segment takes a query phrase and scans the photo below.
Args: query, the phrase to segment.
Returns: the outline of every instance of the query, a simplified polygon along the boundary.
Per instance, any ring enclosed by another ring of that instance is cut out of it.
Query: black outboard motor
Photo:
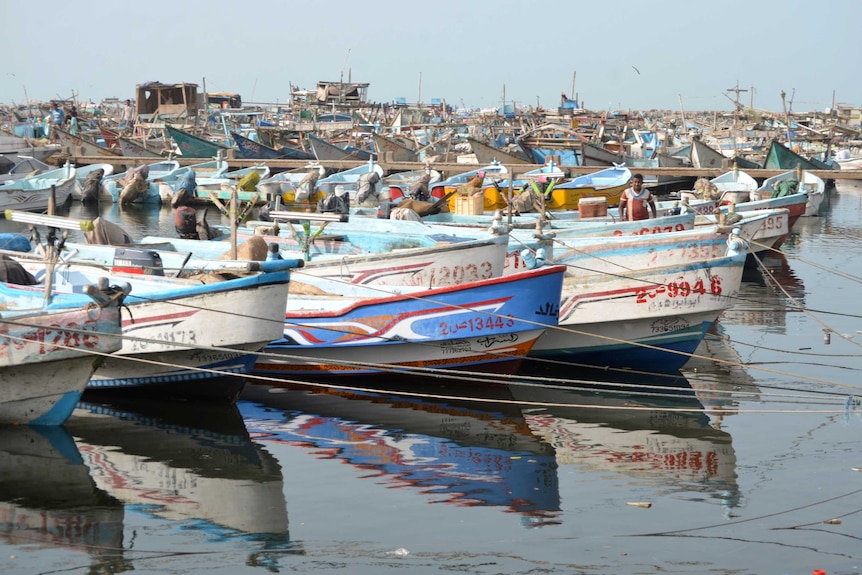
[[[164,276],[164,270],[162,261],[160,255],[156,251],[137,248],[118,248],[115,249],[112,271],[133,274]]]
[[[175,229],[180,238],[185,239],[199,239],[197,228],[196,210],[190,206],[185,205],[175,208]]]

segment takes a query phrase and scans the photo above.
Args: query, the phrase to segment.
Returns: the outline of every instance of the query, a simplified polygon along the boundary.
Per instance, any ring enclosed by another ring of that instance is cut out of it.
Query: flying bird
[[[639,76],[640,74],[640,72],[637,67],[636,67],[632,65],[632,67],[638,74]]]

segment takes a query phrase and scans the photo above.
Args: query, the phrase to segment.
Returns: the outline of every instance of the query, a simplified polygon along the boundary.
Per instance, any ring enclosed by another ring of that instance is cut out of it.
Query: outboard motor
[[[199,239],[197,228],[197,221],[195,209],[188,205],[175,208],[175,229],[180,238],[185,239]]]
[[[112,271],[115,272],[144,275],[149,275],[164,276],[163,264],[160,255],[155,251],[136,248],[116,248],[113,261]]]

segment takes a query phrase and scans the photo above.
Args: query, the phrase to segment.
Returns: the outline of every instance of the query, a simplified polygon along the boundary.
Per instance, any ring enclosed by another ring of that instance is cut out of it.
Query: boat
[[[76,181],[71,195],[73,199],[81,201],[85,203],[98,201],[101,195],[101,188],[103,178],[112,176],[114,169],[114,165],[107,163],[96,163],[83,166],[76,166]]]
[[[108,284],[128,284],[133,292],[123,302],[130,315],[122,321],[122,346],[113,356],[105,358],[103,364],[86,385],[89,390],[155,395],[164,398],[199,398],[216,401],[234,401],[244,382],[241,378],[218,378],[225,374],[245,374],[255,363],[254,353],[282,335],[282,325],[272,319],[282,316],[288,291],[289,270],[303,265],[301,260],[284,260],[273,262],[259,262],[254,268],[260,271],[240,278],[236,272],[249,269],[249,262],[224,263],[223,275],[233,267],[235,273],[228,276],[192,279],[159,276],[160,267],[157,255],[132,248],[117,248],[110,268],[68,253],[54,269],[51,286],[56,293],[76,293],[96,278],[107,278]],[[43,264],[28,252],[11,255],[38,281],[45,281],[48,274]]]
[[[581,142],[582,166],[594,166],[601,167],[612,166],[616,164],[624,163],[624,156],[620,153],[622,149],[618,150],[607,149],[590,142]]]
[[[196,187],[192,202],[212,204],[214,198],[224,202],[230,201],[232,195],[235,191],[239,201],[257,204],[264,203],[266,199],[265,195],[257,189],[257,184],[270,176],[270,168],[265,165],[258,165],[220,172],[210,176],[196,177]],[[175,194],[179,185],[179,179],[168,184]],[[192,166],[190,171],[194,171],[194,167]],[[165,194],[164,190],[160,193]]]
[[[47,210],[53,193],[53,203],[57,206],[63,205],[70,199],[76,183],[76,168],[67,163],[64,167],[41,173],[33,176],[6,182],[0,186],[0,212],[7,210],[14,210],[36,212],[43,212]]]
[[[370,160],[374,157],[372,153],[352,147],[341,147],[328,141],[308,133],[306,140],[316,161],[339,161],[344,160],[363,161]]]
[[[55,169],[54,167],[32,157],[22,156],[18,156],[18,161],[11,164],[6,171],[0,174],[0,184],[11,181],[19,180],[31,176],[33,176]]]
[[[478,163],[483,165],[487,164],[498,163],[511,165],[532,164],[531,160],[527,158],[526,154],[508,152],[485,143],[475,138],[467,137],[465,142],[469,143],[472,151],[475,155]]]
[[[374,187],[379,188],[379,183],[382,179],[384,175],[384,169],[372,159],[368,159],[368,161],[358,166],[338,172],[317,180],[316,185],[316,190],[320,193],[326,195],[338,193],[347,193],[350,198],[350,203],[353,204],[357,203],[356,196],[357,188],[363,176],[368,176],[375,173],[377,182]]]
[[[305,272],[321,277],[363,285],[440,287],[455,285],[465,282],[499,277],[503,272],[509,236],[493,232],[474,230],[465,235],[450,232],[402,234],[357,231],[322,234],[323,228],[307,232],[302,231],[305,214],[290,214],[287,218],[301,223],[285,225],[281,212],[272,212],[271,216],[282,222],[279,235],[267,235],[250,228],[237,229],[237,240],[242,243],[255,236],[262,237],[267,244],[278,246],[280,257],[303,259]],[[147,236],[139,240],[139,247],[153,245],[168,247],[158,252],[165,268],[178,269],[194,264],[199,260],[206,262],[225,257],[231,247],[228,241],[185,240],[161,236]],[[192,252],[195,258],[186,262]]]
[[[378,159],[389,163],[396,162],[418,162],[419,158],[416,151],[400,142],[384,136],[373,131],[372,136]]]
[[[717,200],[720,205],[729,204],[739,204],[751,200],[751,193],[755,191],[758,187],[757,181],[746,172],[735,167],[734,168],[716,177],[709,180],[712,189],[717,190],[718,196]]]
[[[101,197],[106,199],[110,198],[113,203],[120,203],[125,188],[129,185],[136,174],[140,175],[147,185],[142,190],[130,203],[149,204],[159,204],[163,201],[159,189],[159,183],[163,178],[168,178],[182,167],[177,160],[163,160],[134,167],[124,172],[103,178]]]
[[[580,199],[593,198],[605,198],[608,206],[618,205],[622,192],[629,187],[632,174],[628,167],[618,164],[613,167],[578,176],[568,181],[556,185],[551,193],[551,197],[546,199],[545,204],[548,209],[555,210],[578,210]]]
[[[119,135],[116,131],[108,129],[108,128],[100,124],[99,123],[98,129],[107,149],[116,150],[120,148],[119,140],[118,139]]]
[[[183,157],[192,158],[211,158],[223,155],[231,148],[219,143],[211,141],[171,125],[166,125],[165,128],[178,147]]]
[[[106,565],[122,559],[125,509],[121,501],[97,487],[70,433],[62,426],[45,427],[27,426],[1,426],[0,431],[0,537],[6,550],[16,546],[51,550],[68,558],[78,555],[89,558],[93,565]],[[13,573],[25,564],[26,560],[20,557],[14,562]],[[26,571],[32,571],[32,564],[27,563]],[[80,556],[74,560],[79,565]]]
[[[52,129],[58,133],[62,152],[71,157],[90,156],[103,157],[107,156],[111,157],[123,155],[117,151],[102,146],[95,142],[82,137],[73,135],[53,125]]]
[[[486,181],[491,179],[490,183],[483,182],[482,186],[483,192],[483,207],[485,212],[501,209],[507,209],[510,202],[508,196],[511,187],[513,198],[530,186],[531,182],[541,182],[543,179],[561,183],[566,175],[554,161],[549,161],[547,164],[512,177],[503,179],[493,177],[486,177]],[[456,198],[454,195],[450,200],[450,212],[456,211]]]
[[[566,264],[568,271],[562,287],[558,328],[549,328],[530,352],[530,356],[587,366],[638,369],[663,373],[679,369],[698,345],[706,330],[724,310],[732,306],[740,285],[747,252],[746,242],[733,233],[728,236],[697,229],[689,231],[616,238],[603,238],[590,244],[587,238],[565,240],[565,251],[554,250],[552,262]],[[513,271],[521,268],[510,265],[508,269]]]
[[[314,160],[314,155],[303,151],[287,147],[276,149],[265,145],[259,142],[246,137],[236,132],[231,132],[231,135],[235,142],[240,155],[244,159],[285,159]]]
[[[543,165],[553,159],[559,165],[566,167],[573,167],[581,164],[580,155],[581,144],[590,140],[585,136],[570,128],[558,124],[548,123],[522,134],[517,138],[517,142],[534,164]]]
[[[832,169],[832,166],[806,158],[776,140],[772,140],[768,149],[764,163],[764,168],[774,170],[793,170],[800,166],[804,170],[817,170]]]
[[[270,203],[270,208],[277,211],[284,205],[289,205],[296,210],[295,204],[300,203],[309,210],[316,210],[317,202],[324,197],[324,193],[312,192],[307,187],[316,187],[316,182],[325,177],[326,171],[320,164],[313,162],[303,168],[289,171],[283,171],[260,180],[256,186],[262,198]],[[304,192],[307,197],[304,202],[297,199],[297,192]]]
[[[699,138],[696,137],[691,139],[691,146],[689,160],[693,168],[725,168],[735,165],[741,169],[758,169],[762,167],[757,163],[740,156],[729,157],[716,150]]]
[[[61,425],[68,419],[98,364],[96,360],[121,349],[119,306],[129,291],[128,286],[98,288],[92,282],[80,286],[76,294],[46,296],[44,286],[21,286],[0,282],[0,410],[0,424]]]
[[[289,526],[282,468],[274,456],[252,439],[235,405],[212,403],[173,403],[154,400],[116,400],[109,402],[87,399],[80,403],[66,427],[74,437],[81,457],[99,490],[151,521],[162,519],[193,527],[195,532],[208,538],[230,538],[250,555],[276,545],[289,543]]]
[[[61,150],[60,144],[39,144],[34,142],[39,141],[16,135],[0,135],[0,157],[5,157],[14,163],[19,156],[23,156],[32,157],[40,161],[44,161]]]
[[[766,179],[752,194],[752,200],[776,198],[792,194],[801,191],[807,194],[806,206],[802,216],[815,216],[819,214],[825,195],[825,181],[811,172],[798,165],[796,169],[788,171]]]
[[[306,274],[294,277],[294,289],[288,298],[283,337],[266,346],[253,369],[259,373],[299,376],[341,376],[367,374],[420,373],[423,368],[446,369],[477,369],[513,372],[548,325],[556,325],[556,313],[565,267],[555,266],[484,280],[460,282],[456,285],[433,289],[400,287],[395,288],[369,287],[329,280]]]
[[[694,178],[684,175],[668,175],[650,176],[650,168],[680,168],[689,167],[688,159],[661,153],[656,153],[650,157],[640,158],[625,156],[624,161],[625,165],[631,170],[635,172],[643,172],[645,185],[652,187],[659,187],[666,189],[672,186],[676,188],[693,182]]]
[[[118,136],[117,138],[123,156],[134,158],[159,158],[163,157],[161,151],[146,145],[141,141],[126,137]]]

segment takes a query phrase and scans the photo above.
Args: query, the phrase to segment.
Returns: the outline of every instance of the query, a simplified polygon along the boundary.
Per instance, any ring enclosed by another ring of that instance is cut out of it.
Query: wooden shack
[[[182,83],[178,84],[164,84],[160,82],[150,82],[136,85],[136,109],[139,120],[151,122],[160,120],[183,121],[196,118],[200,104],[197,84]]]

